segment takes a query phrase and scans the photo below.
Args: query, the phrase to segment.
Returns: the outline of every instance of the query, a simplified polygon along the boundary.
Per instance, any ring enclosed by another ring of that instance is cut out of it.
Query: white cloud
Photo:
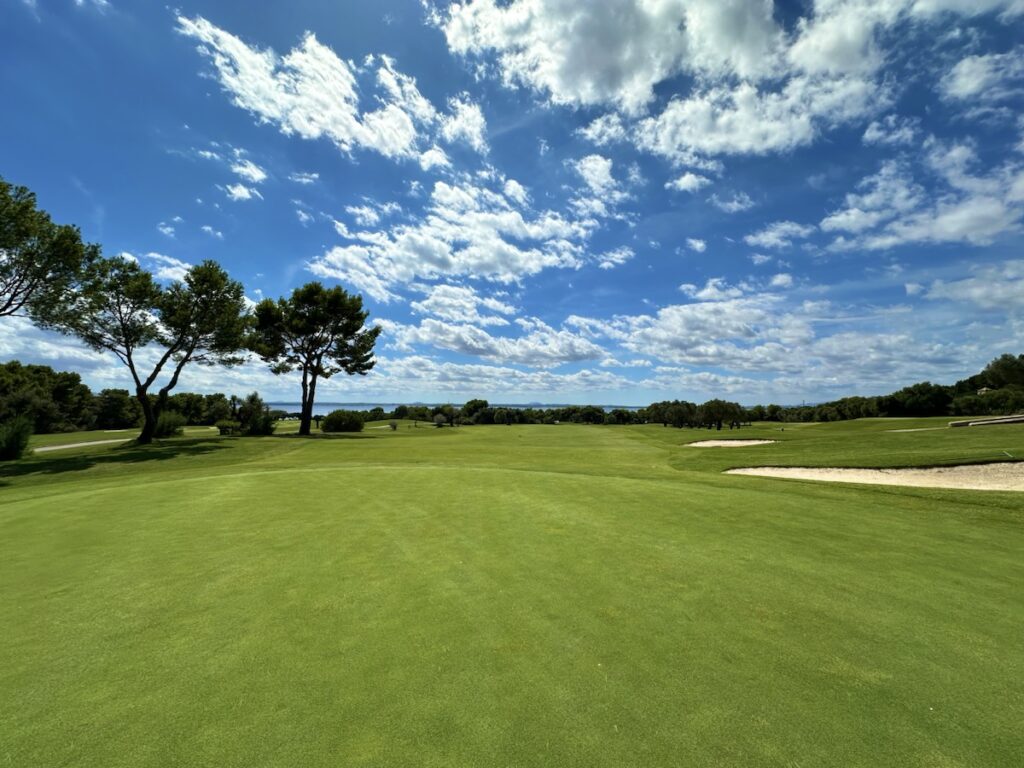
[[[998,264],[974,268],[974,276],[950,282],[935,280],[927,290],[926,298],[936,300],[942,299],[975,304],[983,309],[1019,312],[1024,308],[1024,260],[1013,260]]]
[[[428,297],[421,301],[410,302],[410,308],[414,313],[430,315],[447,321],[484,326],[504,326],[509,324],[509,320],[499,315],[514,315],[516,311],[515,307],[494,297],[482,297],[471,287],[442,284],[425,289]],[[482,308],[498,314],[481,314]]]
[[[165,236],[169,238],[175,238],[175,233],[176,231],[174,226],[170,224],[164,222],[160,222],[157,227],[158,231]]]
[[[577,130],[578,134],[598,146],[602,146],[623,141],[627,138],[628,134],[622,119],[617,113],[610,113],[595,119],[588,125]]]
[[[600,155],[591,154],[575,162],[573,166],[592,192],[598,195],[603,195],[614,192],[619,186],[612,174],[612,161]]]
[[[735,213],[744,211],[754,207],[755,203],[745,192],[739,192],[730,199],[726,200],[719,197],[717,193],[712,195],[708,200],[716,207],[725,212],[730,213]]]
[[[752,246],[767,248],[782,248],[789,247],[794,239],[803,239],[814,233],[814,226],[803,225],[790,221],[779,221],[771,224],[759,231],[744,237],[744,242]]]
[[[846,195],[846,207],[828,216],[820,223],[823,231],[847,231],[853,237],[839,236],[828,248],[837,251],[887,249],[916,242],[988,244],[1005,233],[1018,230],[1024,213],[1024,171],[1011,162],[991,170],[986,176],[971,172],[977,158],[972,148],[963,144],[948,145],[930,140],[927,167],[947,185],[948,189],[936,188],[929,195],[915,180],[908,164],[892,161],[884,163],[878,174],[866,178],[857,186],[863,193]]]
[[[502,5],[492,0],[481,0],[451,6],[438,18],[452,51],[466,56],[494,53],[506,84],[523,85],[546,94],[552,103],[575,106],[613,104],[628,112],[640,112],[653,98],[653,85],[683,71],[701,75],[757,78],[770,74],[781,32],[772,17],[772,8],[769,2],[744,2],[716,0],[709,2],[609,2],[581,4],[546,0],[526,0]]]
[[[946,99],[960,101],[983,101],[990,102],[1004,100],[1021,94],[1024,90],[1024,44],[1002,54],[970,55],[958,62],[940,81],[939,90]]]
[[[779,91],[763,90],[748,82],[711,87],[683,97],[673,98],[660,115],[642,120],[637,128],[637,138],[641,147],[680,165],[693,165],[703,157],[727,154],[758,155],[788,151],[812,143],[823,128],[841,125],[857,120],[884,106],[888,99],[884,89],[866,78],[850,77],[824,79],[806,76],[792,77]]]
[[[529,195],[525,188],[517,181],[513,179],[507,179],[504,184],[503,190],[505,197],[515,202],[520,206],[525,206],[529,204]]]
[[[421,154],[419,158],[420,167],[426,172],[436,167],[450,167],[451,163],[446,153],[440,148],[435,145]]]
[[[314,184],[319,178],[319,174],[314,172],[296,172],[289,175],[289,180],[295,183],[306,185]]]
[[[155,277],[160,280],[177,281],[183,281],[188,271],[192,265],[179,259],[155,252],[148,252],[142,258],[150,267]]]
[[[474,325],[445,322],[427,317],[417,327],[388,322],[384,330],[394,341],[395,348],[401,351],[410,351],[418,346],[429,346],[504,364],[518,364],[541,368],[554,367],[571,362],[600,359],[606,356],[604,350],[593,342],[566,329],[556,330],[536,318],[515,320],[524,334],[517,337],[495,336]]]
[[[742,287],[729,285],[725,278],[709,278],[702,289],[694,284],[683,284],[679,286],[679,290],[688,296],[703,301],[720,301],[737,298],[745,294]]]
[[[212,237],[216,239],[223,240],[224,236],[222,232],[213,228],[212,226],[208,225],[203,225],[200,230]]]
[[[236,201],[242,201],[257,198],[262,199],[262,194],[254,188],[246,186],[242,184],[232,184],[225,187],[224,190],[229,199]]]
[[[622,246],[602,254],[597,257],[599,268],[606,270],[624,264],[635,256],[633,249],[627,246]]]
[[[787,273],[778,273],[772,277],[769,284],[774,288],[787,288],[792,286],[794,281],[791,275]]]
[[[237,175],[244,180],[254,184],[262,183],[267,177],[266,171],[250,160],[243,158],[239,158],[234,161],[231,166],[231,170]]]
[[[200,52],[211,60],[221,85],[236,105],[250,112],[261,122],[276,125],[283,133],[307,139],[328,138],[345,153],[357,148],[370,149],[390,158],[410,158],[418,155],[418,144],[438,118],[436,111],[419,92],[414,79],[397,71],[388,56],[368,57],[362,69],[340,58],[308,32],[299,45],[282,57],[273,50],[253,47],[201,17],[177,16],[178,32],[198,41]],[[361,112],[358,76],[374,70],[379,108],[373,111]]]
[[[297,217],[302,225],[306,226],[314,220],[313,216],[300,208],[296,208],[295,212],[296,212]]]
[[[752,262],[755,266],[760,266],[765,264],[771,261],[773,257],[763,254],[755,253],[751,254],[750,258]]]
[[[488,150],[486,138],[486,122],[481,109],[477,103],[471,101],[464,93],[461,97],[449,99],[450,114],[445,116],[441,120],[441,135],[447,142],[464,141],[475,150],[482,154],[486,154]]]
[[[527,217],[503,192],[462,179],[462,183],[436,182],[420,219],[412,223],[393,226],[381,230],[352,232],[342,222],[336,222],[336,229],[349,244],[332,248],[308,266],[315,274],[348,282],[379,300],[388,301],[397,297],[393,287],[419,279],[434,279],[441,276],[477,278],[506,283],[514,282],[548,268],[580,268],[585,262],[582,244],[598,224],[593,218],[569,218],[548,209]]]
[[[688,248],[696,252],[702,253],[705,252],[707,246],[705,241],[701,239],[691,238],[687,238],[686,242]]]
[[[872,145],[903,146],[913,144],[917,136],[919,121],[913,118],[903,118],[894,114],[887,116],[881,120],[872,121],[865,130],[862,138],[863,144]]]
[[[700,175],[690,172],[686,172],[681,176],[666,183],[664,188],[687,192],[695,192],[711,183],[710,179]]]

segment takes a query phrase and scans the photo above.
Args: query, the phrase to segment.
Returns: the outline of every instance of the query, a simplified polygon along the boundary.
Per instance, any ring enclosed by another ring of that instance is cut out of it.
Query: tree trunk
[[[310,377],[308,371],[304,369],[302,380],[302,398],[300,416],[300,425],[298,434],[301,436],[309,436],[311,432],[312,411],[314,402],[316,377]]]
[[[152,443],[154,438],[157,422],[157,411],[155,410],[147,392],[141,388],[137,388],[136,395],[142,409],[144,418],[144,423],[141,432],[136,441],[139,445],[147,445]]]

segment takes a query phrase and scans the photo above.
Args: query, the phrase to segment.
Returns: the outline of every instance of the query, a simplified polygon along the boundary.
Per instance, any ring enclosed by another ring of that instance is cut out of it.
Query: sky
[[[126,0],[0,0],[0,177],[32,189],[57,222],[75,224],[108,255],[129,254],[165,282],[179,278],[190,264],[213,258],[244,285],[249,299],[276,298],[313,279],[360,293],[380,334],[376,368],[366,377],[338,375],[320,385],[318,399],[357,402],[465,401],[642,404],[671,398],[793,404],[888,392],[918,381],[951,382],[976,372],[997,355],[1024,351],[1024,0],[517,0],[242,3],[184,0],[174,7]],[[78,371],[92,388],[128,387],[128,375],[116,360],[17,319],[0,318],[0,357]],[[298,400],[298,383],[255,360],[237,369],[189,367],[178,387],[184,391],[260,392],[269,400]]]

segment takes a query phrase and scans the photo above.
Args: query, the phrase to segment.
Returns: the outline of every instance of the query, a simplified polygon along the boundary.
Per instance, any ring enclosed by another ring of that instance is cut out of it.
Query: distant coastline
[[[391,412],[400,405],[433,407],[447,403],[429,403],[419,402],[405,403],[319,402],[314,404],[313,415],[323,415],[335,410],[343,410],[366,411],[379,407],[387,412]],[[535,408],[541,410],[570,407],[577,404],[556,404],[538,403],[516,404],[495,402],[490,405],[496,408],[519,409]],[[267,405],[272,409],[290,412],[299,412],[301,405],[297,402],[268,402]],[[596,405],[606,412],[617,409],[632,411],[639,411],[643,406],[615,405]]]

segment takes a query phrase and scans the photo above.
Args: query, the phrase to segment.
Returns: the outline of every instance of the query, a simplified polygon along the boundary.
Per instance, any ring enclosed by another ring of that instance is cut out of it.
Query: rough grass
[[[184,438],[148,448],[96,446],[0,467],[0,766],[679,766],[1017,766],[1024,751],[1024,589],[1024,499],[1020,494],[841,486],[725,476],[719,470],[745,464],[900,466],[994,459],[1002,449],[1024,456],[1024,427],[887,434],[907,421],[744,429],[741,436],[780,439],[780,444],[747,449],[684,449],[709,433],[648,427],[539,426],[385,430],[317,438]]]

